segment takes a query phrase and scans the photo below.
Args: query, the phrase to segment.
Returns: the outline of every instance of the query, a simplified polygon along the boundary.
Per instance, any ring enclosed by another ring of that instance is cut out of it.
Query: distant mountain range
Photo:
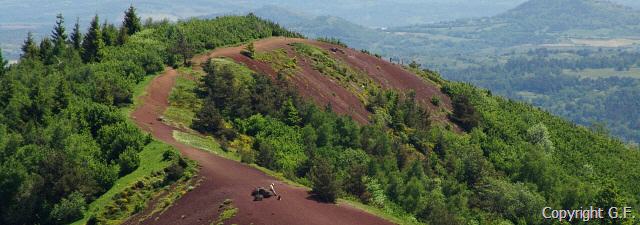
[[[433,24],[409,26],[396,28],[389,30],[393,32],[406,33],[420,35],[434,35],[460,39],[467,41],[480,43],[495,47],[507,47],[526,44],[533,44],[556,43],[561,41],[565,38],[635,38],[640,37],[640,11],[608,1],[596,0],[531,0],[509,11],[493,17],[474,19],[467,19]]]
[[[383,0],[377,1],[343,0],[308,1],[278,0],[261,1],[255,0],[236,1],[232,0],[221,0],[213,2],[206,0],[197,0],[186,2],[163,0],[140,0],[134,2],[142,17],[167,18],[174,20],[209,15],[237,14],[254,11],[263,16],[311,36],[336,36],[357,47],[371,47],[375,50],[383,52],[385,42],[395,43],[399,40],[389,36],[381,36],[380,32],[368,28],[376,27],[381,28],[406,26],[401,28],[393,28],[390,30],[412,30],[431,27],[431,25],[407,26],[413,24],[427,24],[439,21],[450,21],[462,18],[481,18],[499,14],[517,6],[526,0]],[[8,58],[17,58],[20,44],[28,31],[33,31],[37,38],[48,35],[53,24],[49,22],[58,13],[63,13],[67,19],[67,26],[71,26],[75,18],[79,17],[83,27],[96,12],[103,20],[119,21],[122,16],[123,6],[132,3],[128,0],[90,1],[70,0],[66,1],[44,2],[37,0],[5,0],[0,6],[3,12],[0,16],[0,47]],[[559,2],[573,2],[565,0],[535,1],[548,8],[558,6]],[[633,0],[614,0],[618,3],[640,8],[640,2]],[[520,6],[521,10],[513,10],[510,12],[521,12],[526,14],[529,2]],[[414,39],[404,35],[402,39]],[[586,23],[590,20],[580,20]],[[616,33],[624,33],[620,30]]]

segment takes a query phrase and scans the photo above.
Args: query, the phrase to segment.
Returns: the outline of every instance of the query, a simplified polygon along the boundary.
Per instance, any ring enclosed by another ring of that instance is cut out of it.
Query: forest
[[[165,65],[177,65],[194,54],[212,48],[275,35],[297,35],[252,15],[225,17],[209,20],[193,20],[171,23],[164,21],[142,21],[136,14],[135,8],[131,7],[125,13],[121,26],[102,22],[96,14],[86,32],[81,31],[77,23],[70,29],[66,27],[64,15],[58,15],[51,36],[36,41],[31,34],[27,36],[22,47],[22,53],[19,63],[10,65],[0,56],[0,105],[0,216],[0,224],[67,224],[81,218],[88,204],[110,189],[117,180],[133,171],[146,162],[139,157],[140,151],[152,141],[150,136],[140,131],[127,117],[124,108],[132,105],[134,87],[148,76],[154,75],[164,70]],[[169,184],[183,176],[187,165],[181,157],[176,157],[171,148],[166,148],[165,158],[172,163],[164,170],[159,187]]]
[[[610,133],[626,141],[633,143],[640,143],[640,135],[637,131],[640,127],[640,118],[635,112],[640,109],[639,94],[640,81],[635,73],[640,63],[640,55],[631,50],[604,49],[557,50],[542,48],[520,53],[510,54],[503,56],[505,62],[495,65],[491,63],[482,63],[478,66],[472,66],[468,68],[452,68],[443,70],[451,79],[469,82],[484,88],[490,89],[496,94],[527,102],[569,119],[579,124],[587,126],[606,133]]]

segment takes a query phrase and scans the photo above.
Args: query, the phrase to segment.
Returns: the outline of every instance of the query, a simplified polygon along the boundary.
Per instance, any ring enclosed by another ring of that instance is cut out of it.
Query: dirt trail
[[[167,68],[165,73],[153,79],[147,89],[147,95],[142,97],[144,102],[141,106],[132,113],[131,117],[140,128],[150,133],[157,139],[176,147],[187,157],[197,161],[201,167],[199,174],[203,179],[201,185],[187,193],[165,212],[160,215],[154,215],[142,224],[210,224],[218,215],[218,206],[226,199],[232,199],[234,206],[239,209],[237,216],[225,223],[230,224],[392,224],[387,221],[349,206],[320,203],[310,199],[306,189],[294,187],[283,183],[249,166],[202,151],[177,142],[172,136],[172,132],[177,129],[157,120],[168,106],[168,98],[178,73],[171,68]],[[277,191],[283,196],[282,200],[269,199],[259,202],[253,202],[249,192],[256,186],[266,186],[271,183],[275,183]],[[221,55],[227,51],[236,52],[241,47],[221,49],[213,52],[211,56]],[[194,63],[198,64],[210,56],[204,55],[194,57]],[[257,45],[258,50],[262,47]]]

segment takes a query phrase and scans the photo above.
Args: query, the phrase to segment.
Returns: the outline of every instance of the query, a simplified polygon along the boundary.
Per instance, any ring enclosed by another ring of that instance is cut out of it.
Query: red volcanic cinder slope
[[[325,204],[309,199],[308,189],[288,185],[250,166],[190,147],[176,141],[171,133],[179,129],[166,124],[158,120],[169,105],[168,97],[178,75],[174,69],[168,68],[166,72],[153,79],[147,89],[147,95],[142,97],[144,103],[130,115],[139,127],[152,134],[155,138],[171,145],[180,150],[183,155],[198,162],[200,169],[197,175],[202,178],[199,185],[176,201],[170,208],[163,212],[152,215],[147,219],[140,222],[135,217],[125,224],[159,224],[163,225],[186,224],[211,224],[220,213],[219,206],[227,199],[233,199],[233,206],[238,209],[237,215],[231,219],[225,222],[229,224],[345,224],[391,224],[391,222],[346,205]],[[250,193],[255,187],[266,186],[275,182],[278,193],[283,196],[282,200],[268,199],[255,203]],[[194,63],[198,64],[203,62],[206,56],[194,57]],[[222,53],[233,49],[220,49],[213,55]]]
[[[451,112],[452,107],[450,98],[441,92],[438,86],[419,77],[415,74],[406,70],[399,65],[391,63],[376,57],[351,49],[332,44],[312,40],[295,38],[274,37],[253,42],[257,51],[267,51],[279,49],[284,49],[290,57],[295,57],[299,59],[305,59],[305,56],[296,53],[289,44],[294,43],[302,43],[312,45],[323,49],[331,54],[333,58],[342,61],[352,68],[367,75],[382,88],[404,91],[415,90],[416,98],[419,103],[434,112],[438,108],[430,103],[430,99],[435,96],[441,100],[440,106]],[[295,85],[302,96],[313,101],[320,106],[331,104],[333,110],[339,114],[348,115],[360,123],[368,123],[370,114],[360,99],[340,85],[337,81],[313,69],[310,60],[297,60],[298,66],[301,70],[296,75],[291,77],[290,81]],[[199,56],[198,60],[204,60],[211,57],[228,57],[259,73],[266,74],[274,78],[277,74],[268,63],[252,59],[241,54],[244,46],[220,49],[208,55]],[[448,121],[445,115],[432,113],[432,119],[438,121]]]

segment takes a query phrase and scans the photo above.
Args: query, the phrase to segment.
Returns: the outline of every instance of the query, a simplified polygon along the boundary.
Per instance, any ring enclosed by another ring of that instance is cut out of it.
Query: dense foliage
[[[172,24],[165,22],[152,22],[142,27],[133,7],[126,11],[124,24],[119,29],[111,24],[100,24],[96,14],[85,34],[81,34],[77,25],[70,36],[66,34],[63,16],[59,15],[51,37],[37,43],[30,34],[24,43],[22,57],[19,63],[4,69],[5,61],[0,58],[0,184],[0,224],[66,224],[82,217],[87,204],[111,188],[117,179],[135,170],[142,163],[138,153],[150,142],[150,137],[140,132],[136,126],[130,123],[118,108],[132,103],[133,87],[147,76],[162,71],[165,64],[178,65],[175,61],[175,54],[171,50],[178,41],[175,33],[179,30],[196,52],[211,48],[274,35],[299,36],[285,30],[272,23],[261,20],[254,16],[243,16],[225,17],[209,20],[193,20]],[[186,165],[182,160],[173,160],[174,164],[168,170],[166,179],[175,180],[180,176]]]
[[[453,79],[466,81],[491,90],[497,94],[531,103],[583,125],[589,126],[602,131],[610,130],[612,134],[622,138],[627,141],[640,142],[640,118],[636,111],[640,110],[640,88],[640,81],[635,73],[640,65],[640,55],[632,51],[604,50],[559,50],[537,49],[522,53],[517,53],[505,56],[507,62],[497,64],[487,63],[467,68],[453,68],[442,71]]]
[[[526,104],[506,100],[466,84],[436,80],[443,85],[443,91],[452,97],[455,109],[451,116],[466,132],[456,132],[429,121],[429,111],[418,106],[412,92],[379,91],[371,94],[367,107],[373,114],[371,124],[361,125],[346,117],[338,116],[328,107],[324,110],[303,100],[288,86],[286,77],[273,79],[253,73],[245,67],[223,59],[213,59],[207,66],[207,72],[199,92],[205,104],[194,120],[194,127],[204,132],[214,134],[231,145],[241,140],[253,148],[240,150],[243,161],[260,165],[281,172],[290,178],[312,187],[312,192],[319,200],[333,202],[338,197],[352,197],[404,217],[411,217],[429,224],[546,224],[539,214],[542,207],[573,208],[598,203],[622,202],[638,207],[638,181],[640,152],[606,136],[572,124]]]

